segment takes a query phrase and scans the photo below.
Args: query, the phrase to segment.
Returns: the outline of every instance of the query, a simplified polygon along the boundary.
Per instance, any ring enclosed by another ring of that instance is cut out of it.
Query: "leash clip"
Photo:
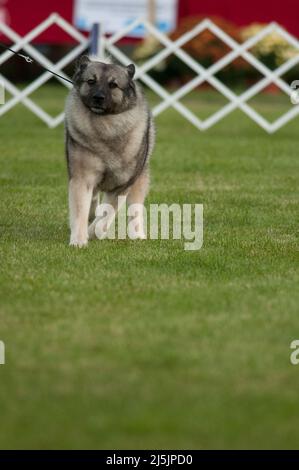
[[[28,56],[22,55],[24,54],[19,54],[20,57],[24,58],[27,63],[32,63],[33,61],[33,59]]]
[[[27,63],[32,63],[33,61],[33,59],[27,56],[24,56],[25,59]]]

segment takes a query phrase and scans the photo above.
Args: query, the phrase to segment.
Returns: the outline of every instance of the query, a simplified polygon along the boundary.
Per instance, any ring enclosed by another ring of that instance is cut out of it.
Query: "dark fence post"
[[[92,55],[101,57],[102,56],[101,31],[101,27],[100,23],[94,23],[91,30],[90,37],[90,54]]]

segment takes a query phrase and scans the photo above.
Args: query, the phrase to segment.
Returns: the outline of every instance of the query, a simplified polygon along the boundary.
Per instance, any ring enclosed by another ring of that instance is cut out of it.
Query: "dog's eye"
[[[87,80],[87,83],[90,85],[92,85],[96,83],[96,80],[94,79],[91,79]]]
[[[117,87],[117,83],[113,81],[109,83],[109,85],[110,89],[115,89]]]

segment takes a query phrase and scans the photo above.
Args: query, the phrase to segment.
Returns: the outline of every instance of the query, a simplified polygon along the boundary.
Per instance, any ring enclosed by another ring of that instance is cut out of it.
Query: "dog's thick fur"
[[[88,227],[88,222],[94,219],[99,191],[104,193],[102,202],[109,203],[117,210],[118,195],[126,195],[128,204],[138,203],[143,204],[149,185],[149,168],[148,161],[154,145],[154,127],[152,117],[143,93],[133,78],[135,69],[131,63],[128,67],[90,60],[86,55],[79,59],[73,80],[74,86],[67,99],[65,127],[66,133],[66,151],[69,180],[69,203],[71,235],[69,244],[81,247],[86,245],[89,238],[94,237],[96,220]],[[144,239],[142,215],[139,214],[139,237]],[[110,227],[106,227],[101,239]]]

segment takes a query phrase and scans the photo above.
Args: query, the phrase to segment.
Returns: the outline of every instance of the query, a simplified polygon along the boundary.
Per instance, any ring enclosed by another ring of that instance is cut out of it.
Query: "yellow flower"
[[[158,40],[153,36],[150,35],[146,37],[145,38],[139,46],[135,49],[134,54],[134,59],[137,60],[141,60],[146,59],[150,57],[156,53],[160,48],[161,50],[161,46]]]
[[[285,40],[280,34],[276,32],[270,33],[262,39],[252,48],[252,52],[257,56],[264,56],[272,54],[274,55],[276,64],[280,65],[291,58],[299,54],[299,51]],[[263,29],[267,26],[264,24],[254,23],[242,29],[241,34],[242,39],[245,41],[259,33]]]

